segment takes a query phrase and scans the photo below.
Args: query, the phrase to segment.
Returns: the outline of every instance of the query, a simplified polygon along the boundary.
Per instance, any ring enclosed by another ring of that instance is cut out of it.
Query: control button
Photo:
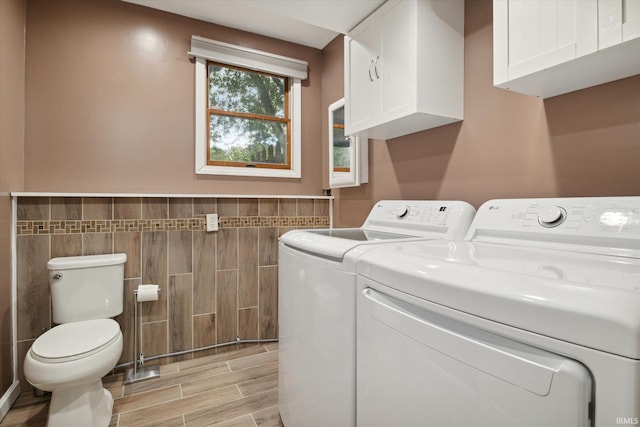
[[[538,214],[538,223],[544,227],[555,227],[561,224],[565,220],[567,215],[566,210],[561,207],[557,206],[550,206],[541,209]]]
[[[399,206],[394,209],[394,213],[397,219],[401,219],[405,217],[409,214],[410,211],[410,207],[406,205],[402,206]]]

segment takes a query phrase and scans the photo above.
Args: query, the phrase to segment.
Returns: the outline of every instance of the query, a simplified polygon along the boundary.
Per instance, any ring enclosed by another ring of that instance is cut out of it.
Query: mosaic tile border
[[[16,235],[22,235],[73,234],[90,233],[133,232],[158,231],[206,231],[206,225],[204,217],[196,218],[164,219],[129,219],[107,220],[52,220],[16,221]],[[219,222],[219,228],[281,227],[329,227],[329,216],[293,216],[285,217],[233,216],[231,217],[220,217]]]

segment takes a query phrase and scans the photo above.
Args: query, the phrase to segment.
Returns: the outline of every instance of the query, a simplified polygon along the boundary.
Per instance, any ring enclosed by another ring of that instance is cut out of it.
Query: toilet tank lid
[[[110,254],[96,255],[82,256],[62,257],[54,258],[48,261],[47,266],[48,270],[59,270],[106,266],[121,264],[125,263],[127,259],[127,255],[123,253],[118,253],[116,254]]]

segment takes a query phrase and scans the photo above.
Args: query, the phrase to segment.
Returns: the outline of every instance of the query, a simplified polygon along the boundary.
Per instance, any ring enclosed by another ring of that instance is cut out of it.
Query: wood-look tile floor
[[[250,427],[282,427],[278,409],[278,343],[269,343],[211,356],[197,358],[161,366],[160,377],[123,386],[123,374],[109,376],[103,379],[104,386],[110,390],[115,400],[110,427],[143,426],[166,427],[183,426]],[[48,400],[33,398],[30,393],[20,397],[1,423],[0,427],[11,426],[45,426],[48,412]]]

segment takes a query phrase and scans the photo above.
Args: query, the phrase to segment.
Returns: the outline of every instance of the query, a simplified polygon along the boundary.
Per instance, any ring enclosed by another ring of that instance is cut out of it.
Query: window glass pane
[[[341,107],[333,111],[333,119],[334,125],[340,125],[344,126],[345,123],[344,118],[344,107]]]
[[[345,137],[344,130],[344,107],[341,107],[333,111],[333,161],[334,171],[338,171],[349,172],[350,164],[350,159],[351,141]]]
[[[333,161],[334,169],[339,168],[350,168],[350,156],[351,144],[349,139],[344,137],[344,129],[334,127],[333,132]]]
[[[283,122],[276,122],[240,117],[210,114],[210,129],[209,152],[210,160],[217,161],[226,161],[252,163],[287,164],[287,125]]]
[[[228,68],[217,64],[209,63],[208,68],[209,92],[208,102],[209,108],[233,112],[256,114],[285,118],[285,78],[232,68]]]

